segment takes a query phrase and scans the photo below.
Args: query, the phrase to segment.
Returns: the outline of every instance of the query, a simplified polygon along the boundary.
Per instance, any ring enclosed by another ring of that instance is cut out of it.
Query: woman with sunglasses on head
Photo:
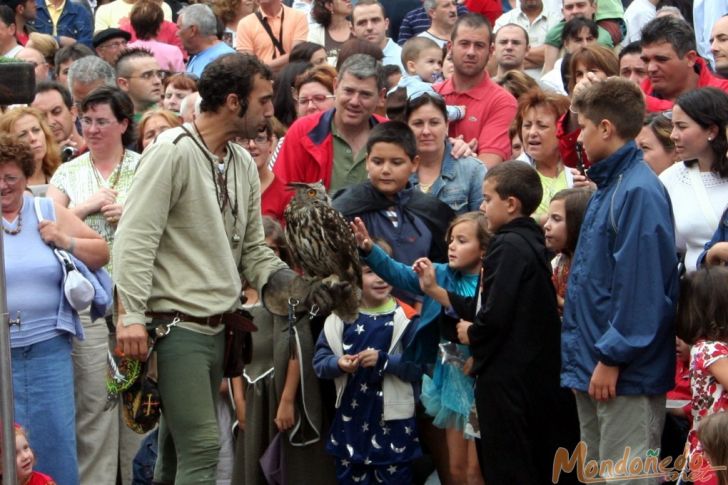
[[[132,144],[134,136],[133,105],[128,95],[116,87],[103,86],[94,90],[81,102],[79,115],[88,152],[62,165],[51,180],[47,196],[68,209],[104,238],[112,250],[116,231],[140,156],[126,147]],[[75,384],[77,395],[77,408],[76,413],[79,465],[82,475],[81,482],[106,483],[116,477],[120,430],[118,412],[105,412],[108,341],[109,333],[105,317],[92,321],[88,313],[81,313],[81,319],[86,335],[85,341],[74,343],[74,356],[76,364]],[[128,447],[138,448],[141,436],[124,429],[124,436],[134,436],[128,440]],[[113,278],[113,269],[110,262],[105,266]],[[83,473],[94,474],[92,480]],[[126,437],[121,443],[127,443]]]
[[[695,271],[698,257],[718,226],[721,215],[728,204],[728,140],[726,136],[728,105],[728,94],[716,88],[706,87],[684,93],[676,99],[671,114],[673,128],[671,135],[677,157],[684,161],[676,163],[661,173],[660,178],[669,193],[674,213],[677,250],[684,256],[685,269]]]
[[[420,162],[417,171],[411,178],[412,183],[423,192],[431,194],[446,203],[458,214],[478,210],[483,200],[482,185],[485,174],[485,167],[481,161],[473,157],[463,157],[456,159],[452,155],[452,146],[448,138],[448,123],[447,108],[442,97],[435,93],[424,93],[416,97],[410,98],[405,108],[405,120],[415,134]]]

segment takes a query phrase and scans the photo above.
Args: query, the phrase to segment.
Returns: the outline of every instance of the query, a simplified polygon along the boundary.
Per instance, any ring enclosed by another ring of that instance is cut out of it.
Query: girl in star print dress
[[[337,392],[336,413],[326,447],[327,452],[335,457],[338,483],[377,484],[385,483],[400,484],[412,483],[411,461],[421,455],[414,418],[415,404],[413,385],[422,378],[421,366],[401,361],[401,352],[408,342],[414,327],[404,311],[390,295],[391,287],[364,265],[361,308],[357,319],[349,325],[333,314],[328,317],[318,341],[314,357],[314,369],[319,378],[334,379]]]
[[[706,470],[708,464],[698,437],[701,420],[710,415],[728,410],[728,323],[728,267],[711,267],[687,276],[683,282],[681,290],[677,322],[678,336],[691,346],[690,371],[691,382],[693,426],[688,435],[688,463],[693,465],[690,470],[683,470],[684,479],[690,478],[694,483],[709,484],[717,483],[714,473]],[[722,462],[714,465],[727,465]]]

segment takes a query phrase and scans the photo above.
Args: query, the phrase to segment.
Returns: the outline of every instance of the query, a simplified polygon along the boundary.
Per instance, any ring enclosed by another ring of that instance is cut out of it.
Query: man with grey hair
[[[345,61],[338,75],[335,90],[335,105],[333,109],[297,119],[289,128],[274,168],[274,173],[285,182],[314,182],[322,180],[327,189],[332,193],[343,187],[365,181],[368,177],[365,166],[366,152],[366,142],[372,127],[385,119],[374,114],[378,105],[383,101],[386,89],[386,80],[381,64],[369,55],[355,53]]]
[[[116,86],[116,82],[114,69],[105,61],[98,57],[92,56],[88,56],[77,60],[72,63],[67,75],[68,87],[73,99],[75,105],[79,106],[82,100],[92,91],[98,87],[103,86]]]
[[[429,38],[435,42],[442,48],[449,42],[452,30],[458,17],[457,4],[455,0],[423,0],[423,6],[426,12],[431,21],[430,27],[425,31],[418,34],[418,36]]]
[[[217,37],[217,20],[211,8],[205,4],[200,3],[186,6],[179,12],[177,20],[178,35],[185,49],[190,55],[186,71],[195,75],[199,78],[207,65],[222,55],[234,52],[232,48]]]

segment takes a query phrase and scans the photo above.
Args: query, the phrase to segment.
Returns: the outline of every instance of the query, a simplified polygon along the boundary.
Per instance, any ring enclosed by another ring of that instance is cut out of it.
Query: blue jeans
[[[79,484],[76,450],[74,387],[71,353],[71,335],[61,335],[39,343],[11,350],[11,358],[14,392],[15,420],[27,430],[30,444],[35,453],[36,461],[35,470],[51,475],[58,485],[75,485]]]

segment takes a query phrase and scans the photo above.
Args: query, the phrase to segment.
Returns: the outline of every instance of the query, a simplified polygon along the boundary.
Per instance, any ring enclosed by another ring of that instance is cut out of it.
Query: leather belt
[[[163,320],[169,322],[176,320],[183,322],[190,322],[214,328],[222,324],[229,324],[242,330],[250,332],[257,330],[257,327],[253,324],[252,319],[247,312],[227,312],[206,317],[199,317],[188,315],[181,312],[172,311],[168,312],[146,312],[145,315],[153,319]]]

